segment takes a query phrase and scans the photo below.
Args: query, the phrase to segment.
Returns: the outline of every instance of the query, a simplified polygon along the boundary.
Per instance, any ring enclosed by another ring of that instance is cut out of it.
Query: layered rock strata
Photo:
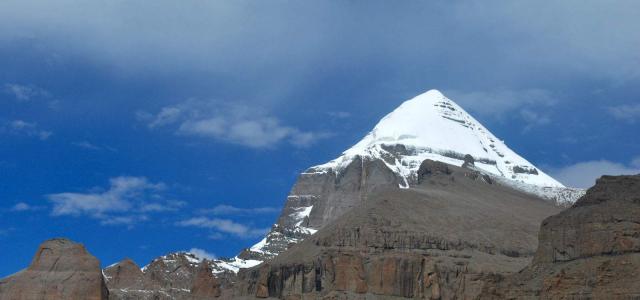
[[[368,195],[367,199],[304,241],[257,268],[241,271],[234,290],[234,297],[247,297],[293,299],[307,298],[370,299],[408,298],[453,299],[478,297],[485,283],[491,281],[498,274],[510,274],[518,271],[530,262],[537,245],[536,240],[538,225],[546,217],[561,210],[551,203],[510,188],[498,185],[478,171],[427,160],[420,167],[416,186],[408,189],[395,187],[379,188]]]
[[[532,264],[514,276],[498,277],[484,288],[482,299],[640,299],[640,175],[633,176],[604,176],[597,180],[596,185],[587,191],[586,195],[577,201],[571,208],[544,220],[540,229],[538,249]]]

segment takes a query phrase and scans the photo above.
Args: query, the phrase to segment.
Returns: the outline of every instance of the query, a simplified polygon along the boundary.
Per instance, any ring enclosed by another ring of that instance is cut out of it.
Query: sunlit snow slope
[[[463,164],[465,155],[471,155],[475,161],[475,166],[488,173],[523,183],[544,187],[564,187],[563,185],[540,170],[510,149],[463,109],[437,90],[431,90],[405,102],[381,120],[369,134],[354,146],[346,151],[338,158],[326,164],[313,167],[312,172],[339,171],[357,156],[384,158],[388,152],[385,148],[394,145],[403,145],[407,153],[391,162],[385,159],[389,167],[406,179],[403,186],[407,187],[423,159],[436,160],[459,166]]]

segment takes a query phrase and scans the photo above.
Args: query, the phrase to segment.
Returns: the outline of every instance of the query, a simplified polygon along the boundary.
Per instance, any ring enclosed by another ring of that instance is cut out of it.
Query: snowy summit
[[[458,166],[463,165],[466,154],[472,156],[476,168],[522,190],[561,202],[570,202],[574,199],[557,198],[557,193],[567,188],[562,184],[543,172],[528,161],[507,147],[505,143],[494,135],[461,107],[437,90],[430,90],[405,102],[383,118],[362,140],[346,151],[338,158],[328,163],[311,168],[308,172],[339,172],[356,157],[378,158],[385,162],[389,168],[404,179],[404,184],[400,187],[408,187],[423,160],[430,159]],[[398,150],[398,145],[402,146],[404,153],[393,153]]]

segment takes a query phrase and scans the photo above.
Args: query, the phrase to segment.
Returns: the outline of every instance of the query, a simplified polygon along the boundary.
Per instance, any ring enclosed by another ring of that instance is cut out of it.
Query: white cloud
[[[51,131],[43,130],[39,127],[37,123],[28,122],[21,120],[14,120],[6,122],[3,126],[0,126],[0,132],[8,132],[9,134],[40,138],[38,139],[42,140],[46,140],[53,134]]]
[[[164,183],[154,183],[143,177],[120,176],[110,179],[110,185],[108,189],[93,188],[96,190],[103,190],[98,192],[79,193],[69,192],[45,195],[53,205],[52,216],[78,216],[85,215],[99,220],[102,225],[119,225],[123,224],[130,225],[140,221],[144,221],[148,219],[147,213],[153,213],[169,211],[174,211],[185,204],[180,201],[163,201],[164,197],[160,193],[167,188]]]
[[[151,128],[162,126],[176,122],[179,118],[182,113],[181,107],[165,107],[155,116],[154,116],[152,121],[147,125]]]
[[[550,170],[550,174],[565,185],[573,187],[586,188],[593,186],[596,179],[603,175],[631,175],[640,173],[640,158],[635,158],[629,165],[613,162],[606,160],[598,160],[581,162],[553,170]]]
[[[622,105],[618,106],[608,107],[608,111],[610,115],[619,120],[625,121],[630,123],[634,123],[640,120],[640,104],[631,104],[627,105]]]
[[[540,116],[542,110],[554,106],[558,101],[550,92],[542,89],[528,89],[518,90],[501,89],[489,91],[470,91],[449,90],[445,91],[445,95],[457,102],[461,106],[472,113],[497,119],[504,119],[511,115],[518,115],[518,111],[523,118],[531,120],[533,114]]]
[[[187,136],[198,136],[254,148],[269,148],[285,141],[297,147],[306,147],[329,136],[327,133],[306,132],[291,126],[283,125],[280,119],[267,113],[251,107],[235,104],[225,104],[214,101],[205,101],[189,100],[176,105],[164,107],[156,114],[151,114],[147,112],[137,112],[137,118],[146,123],[149,128],[170,127],[174,129],[177,134]]]
[[[207,251],[203,249],[197,248],[191,248],[188,252],[195,255],[197,257],[201,260],[205,259],[210,260],[214,260],[216,259],[216,255]]]
[[[131,228],[136,223],[148,220],[148,216],[144,215],[137,215],[117,216],[113,216],[107,215],[109,216],[104,216],[100,218],[100,225],[125,225]]]
[[[83,148],[89,150],[102,150],[102,148],[87,141],[80,141],[78,142],[72,142],[72,145],[78,147]]]
[[[219,232],[214,232],[210,234],[207,237],[212,240],[221,240],[225,238],[225,235]]]
[[[528,109],[523,109],[520,111],[520,115],[523,121],[527,124],[523,130],[525,132],[530,130],[535,127],[546,125],[552,122],[549,116],[541,114],[538,112]]]
[[[514,73],[542,71],[557,71],[564,75],[574,71],[597,76],[623,76],[637,73],[640,47],[636,36],[638,1],[618,1],[613,5],[607,1],[556,1],[540,5],[535,1],[465,1],[442,6],[431,2],[403,2],[393,6],[377,5],[366,7],[367,3],[354,4],[350,1],[310,1],[269,3],[261,1],[210,1],[188,4],[166,1],[131,3],[127,1],[93,1],[80,6],[74,1],[5,0],[0,3],[0,37],[7,40],[26,39],[38,41],[56,54],[72,48],[74,54],[124,68],[176,69],[177,67],[219,72],[225,75],[235,69],[241,72],[249,70],[308,68],[309,72],[319,73],[329,67],[357,60],[365,62],[411,62],[410,68],[424,68],[440,62],[448,64],[449,68],[473,75],[476,69],[487,76],[502,76],[506,79],[518,80]],[[288,79],[296,80],[300,77],[297,73]],[[339,47],[348,42],[350,47]]]
[[[223,205],[218,205],[210,209],[203,210],[204,213],[209,213],[215,215],[245,215],[264,214],[277,213],[280,209],[273,207],[267,207],[245,208],[240,208],[229,205],[221,204]]]
[[[34,98],[39,97],[48,97],[51,95],[47,91],[36,86],[32,85],[22,85],[14,83],[8,83],[4,85],[4,93],[14,96],[17,101],[21,102],[25,102],[29,101]]]
[[[19,202],[10,208],[10,211],[17,212],[21,212],[39,210],[45,208],[41,206],[34,206],[24,202]]]
[[[75,141],[77,142],[72,142],[71,145],[88,150],[97,151],[101,151],[106,150],[112,152],[117,152],[118,150],[114,148],[107,145],[97,145],[87,141]]]
[[[251,238],[261,236],[268,232],[269,228],[255,228],[226,219],[199,217],[196,217],[178,222],[175,224],[182,227],[194,227],[212,229],[223,233],[230,234],[243,238]]]
[[[640,156],[633,158],[630,165],[636,168],[640,169]]]
[[[333,118],[338,119],[345,119],[351,117],[351,113],[343,111],[330,111],[332,112],[327,112],[327,115]]]
[[[31,209],[30,205],[27,204],[23,202],[20,202],[16,204],[10,209],[13,211],[27,211]]]

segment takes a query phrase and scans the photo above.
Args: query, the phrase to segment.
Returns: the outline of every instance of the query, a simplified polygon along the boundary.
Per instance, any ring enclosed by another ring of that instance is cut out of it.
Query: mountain
[[[395,185],[381,186],[368,194],[365,202],[338,217],[311,236],[258,267],[240,271],[234,289],[234,297],[247,297],[291,299],[384,299],[407,298],[432,299],[473,299],[479,295],[483,286],[498,274],[505,276],[517,272],[530,262],[535,252],[539,224],[545,218],[562,210],[554,203],[501,184],[475,169],[455,166],[432,160],[426,160],[420,165],[412,187],[402,189]],[[386,168],[389,176],[394,173]]]
[[[484,287],[481,299],[640,299],[640,196],[640,175],[633,176],[604,176],[597,180],[596,185],[588,190],[585,196],[580,199],[570,208],[544,220],[541,225],[538,248],[533,262],[519,273],[504,277],[500,276],[492,283]]]
[[[457,166],[466,166],[488,176],[494,181],[551,201],[560,206],[568,206],[584,194],[583,190],[566,187],[514,152],[457,104],[436,90],[431,90],[405,102],[386,116],[360,141],[330,162],[312,167],[300,174],[288,197],[282,213],[273,228],[262,241],[240,254],[238,258],[261,261],[274,257],[292,245],[303,240],[332,222],[344,213],[366,201],[367,195],[378,188],[395,186],[406,190],[417,182],[419,166],[427,159]]]
[[[127,259],[105,268],[102,276],[87,281],[92,289],[99,281],[110,290],[109,299],[157,299],[260,298],[271,297],[289,299],[314,298],[351,299],[427,298],[438,299],[475,298],[486,287],[512,275],[529,264],[536,253],[539,224],[544,219],[571,205],[585,191],[566,187],[514,152],[454,102],[434,89],[405,102],[385,117],[360,141],[330,162],[312,167],[300,174],[290,193],[280,216],[264,239],[230,259],[206,260],[190,253],[178,252],[157,258],[142,268]],[[24,275],[19,274],[0,281],[0,296],[24,292]],[[501,292],[500,285],[491,291]],[[32,276],[49,276],[44,272]],[[67,290],[66,283],[57,287]]]
[[[167,299],[179,300],[214,299],[458,299],[635,299],[640,297],[640,176],[604,176],[573,205],[564,210],[553,203],[499,183],[468,165],[460,167],[426,159],[418,169],[414,185],[404,189],[393,186],[380,188],[370,193],[358,209],[350,210],[308,238],[261,265],[237,272],[216,273],[216,262],[200,259],[190,253],[177,253],[158,258],[141,270],[133,261],[126,259],[100,272],[98,260],[81,245],[65,239],[50,239],[41,245],[28,268],[0,281],[0,299],[117,299]]]

